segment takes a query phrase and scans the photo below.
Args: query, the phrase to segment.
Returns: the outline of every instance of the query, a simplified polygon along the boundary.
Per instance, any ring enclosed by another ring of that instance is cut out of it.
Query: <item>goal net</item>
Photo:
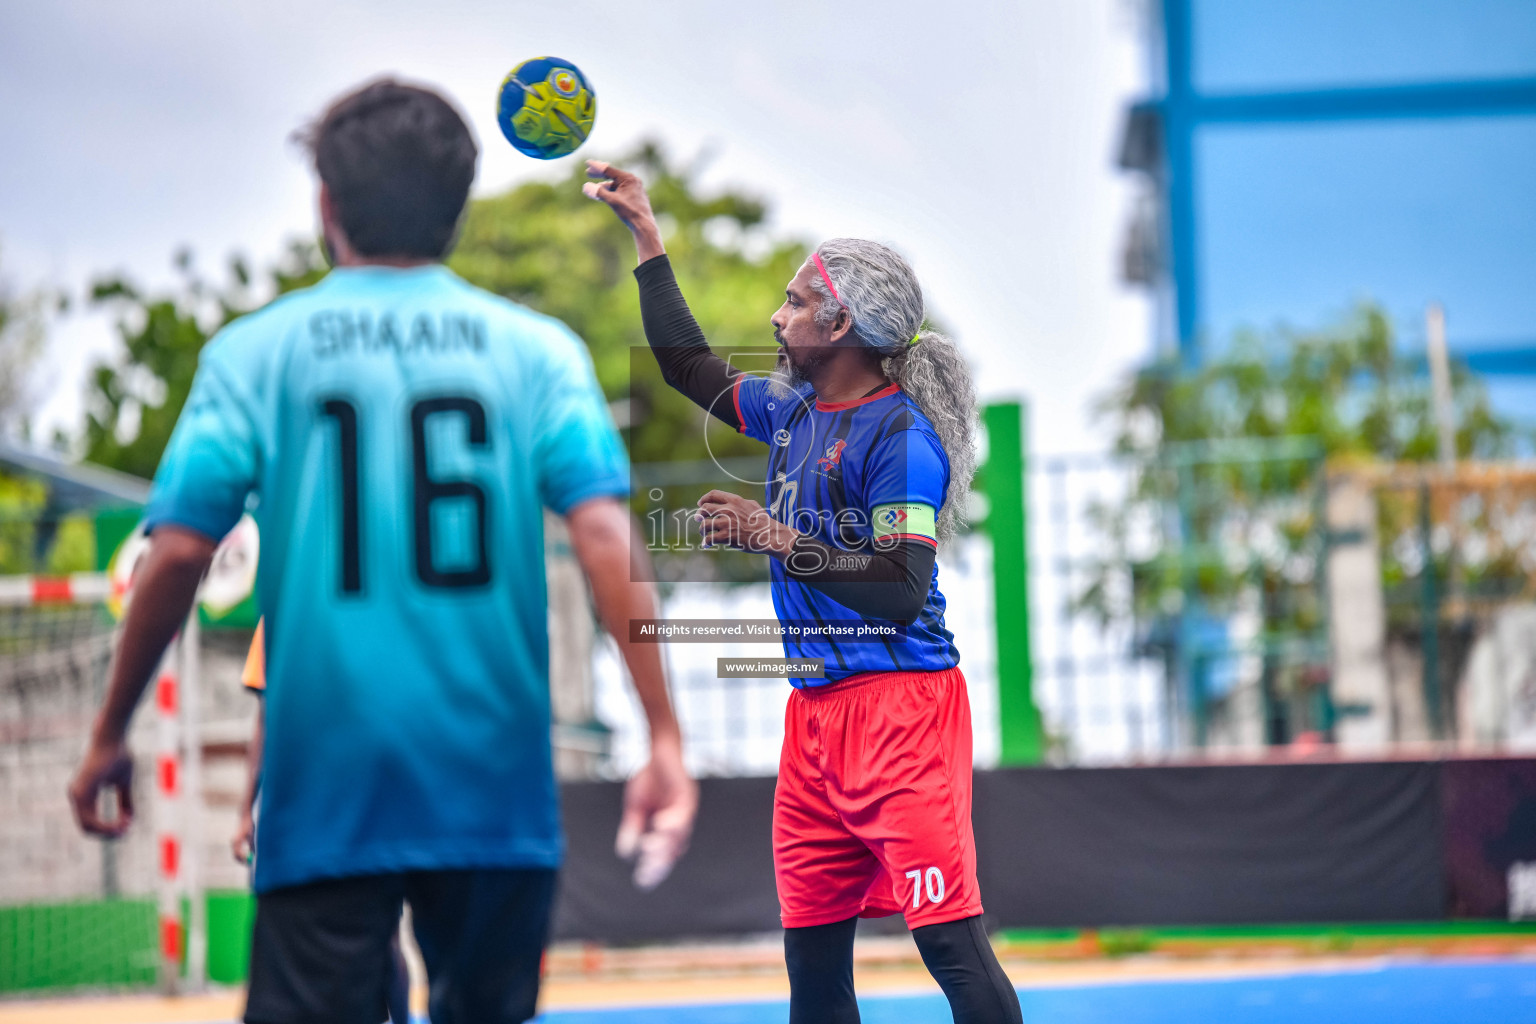
[[[178,799],[188,788],[183,733],[185,702],[177,700],[176,658],[170,658],[151,699],[135,720],[130,742],[135,758],[133,797],[140,819],[122,840],[102,841],[81,836],[64,795],[81,755],[104,690],[115,630],[110,579],[96,573],[62,578],[0,577],[0,817],[6,824],[0,839],[0,994],[62,987],[176,985],[188,946],[182,907],[194,891],[179,847],[190,811]]]

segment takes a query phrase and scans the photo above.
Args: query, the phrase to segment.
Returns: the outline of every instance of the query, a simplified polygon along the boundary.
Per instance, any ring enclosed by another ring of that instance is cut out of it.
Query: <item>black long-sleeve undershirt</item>
[[[936,557],[932,544],[907,539],[868,552],[849,552],[802,534],[783,563],[787,576],[811,586],[859,614],[876,619],[912,623],[924,607]],[[648,260],[636,268],[643,328],[666,383],[736,430],[743,428],[729,394],[740,371],[712,352],[678,285],[666,254]]]
[[[681,292],[666,253],[642,263],[634,272],[639,284],[642,322],[650,346],[657,359],[664,380],[689,399],[735,429],[740,430],[742,426],[729,394],[740,371],[714,353]]]
[[[925,604],[936,558],[936,548],[921,541],[903,540],[880,550],[850,553],[812,537],[802,535],[794,541],[790,555],[783,562],[786,575],[814,587],[840,604],[868,617],[910,624],[917,618]],[[840,561],[856,561],[863,564],[836,567]],[[865,557],[850,560],[850,554]]]

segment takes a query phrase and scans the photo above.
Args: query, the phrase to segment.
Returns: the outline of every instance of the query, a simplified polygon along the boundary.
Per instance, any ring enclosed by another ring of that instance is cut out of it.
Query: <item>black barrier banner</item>
[[[1502,917],[1507,911],[1506,878],[1513,865],[1536,861],[1536,761],[1427,763],[1420,762],[1072,769],[1012,769],[975,773],[974,818],[982,895],[989,927],[1070,927],[1443,920],[1449,907],[1459,914]],[[569,850],[555,924],[556,938],[622,942],[766,932],[779,928],[770,843],[774,778],[703,779],[697,829],[688,853],[661,887],[647,894],[633,888],[629,866],[612,853],[623,793],[620,783],[574,783],[561,787]]]
[[[554,925],[554,938],[624,942],[771,932],[780,927],[771,851],[771,813],[775,778],[701,779],[699,811],[690,847],[669,877],[651,892],[639,892],[632,883],[632,865],[614,856],[614,841],[622,804],[622,783],[567,783],[561,788],[568,852],[562,873]]]
[[[1440,919],[1445,906],[1435,765],[1422,763],[1334,763],[1326,764],[1010,770],[976,774],[975,817],[982,894],[989,916],[1011,926],[1062,927]]]
[[[1536,763],[1526,758],[1449,761],[1442,766],[1442,797],[1449,910],[1452,916],[1482,918],[1536,918],[1536,894],[1524,892],[1526,876],[1536,873]]]

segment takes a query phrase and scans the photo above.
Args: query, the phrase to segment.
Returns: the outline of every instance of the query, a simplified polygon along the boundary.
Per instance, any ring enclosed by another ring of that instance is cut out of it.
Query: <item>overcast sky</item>
[[[316,0],[218,4],[164,0],[135,4],[64,0],[0,6],[0,271],[18,285],[49,283],[78,291],[94,274],[121,269],[148,283],[170,281],[172,252],[187,243],[210,270],[236,249],[265,264],[290,237],[313,233],[313,182],[288,135],[338,92],[385,71],[443,87],[470,116],[483,148],[476,192],[495,192],[525,178],[564,173],[572,158],[615,155],[642,137],[660,138],[680,157],[713,152],[705,184],[740,186],[771,201],[774,229],[815,238],[854,234],[891,242],[913,260],[932,313],[954,327],[988,397],[1024,396],[1032,400],[1033,448],[1050,452],[1095,447],[1086,405],[1149,349],[1149,302],[1117,279],[1116,256],[1132,186],[1112,165],[1124,104],[1141,92],[1145,74],[1138,0],[1023,0],[959,6],[906,0],[847,3],[726,3],[691,0],[583,4]],[[544,53],[572,59],[587,73],[600,98],[596,132],[579,155],[547,166],[520,156],[501,138],[494,121],[496,87],[515,62]],[[84,370],[115,345],[110,323],[100,315],[74,315],[54,327],[42,417],[45,427],[78,425]],[[765,338],[778,296],[762,296]]]

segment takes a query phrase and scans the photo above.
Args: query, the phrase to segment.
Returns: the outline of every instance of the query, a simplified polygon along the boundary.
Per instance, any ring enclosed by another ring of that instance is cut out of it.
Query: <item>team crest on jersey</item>
[[[783,447],[788,445],[791,437],[790,432],[786,429],[779,429],[774,435],[773,440],[776,445]]]
[[[840,458],[847,442],[841,439],[835,439],[826,449],[823,456],[818,459],[818,466],[825,471],[829,471],[840,464]]]

